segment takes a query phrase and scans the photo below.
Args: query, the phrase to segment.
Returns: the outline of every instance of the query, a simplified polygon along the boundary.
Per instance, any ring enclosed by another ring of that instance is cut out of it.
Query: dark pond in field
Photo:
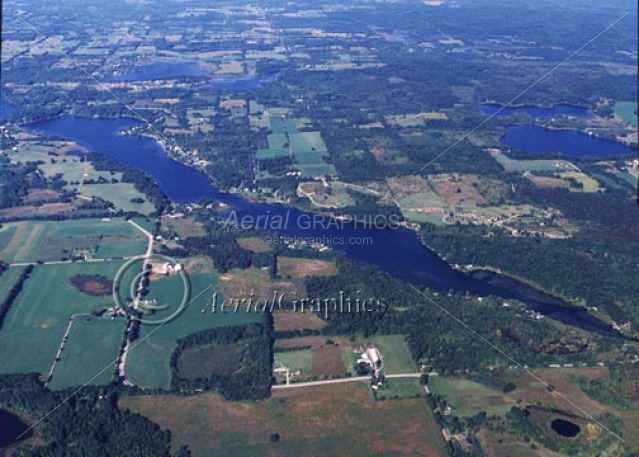
[[[606,157],[636,154],[636,149],[611,140],[598,138],[573,130],[556,130],[530,125],[514,125],[507,128],[505,136],[501,140],[501,144],[520,149],[526,152],[539,154],[550,152],[559,152],[568,157]]]
[[[561,436],[566,437],[573,437],[580,433],[580,427],[576,424],[572,422],[562,419],[556,419],[551,422],[551,427],[555,432]]]
[[[310,214],[283,205],[251,202],[236,194],[222,193],[200,172],[168,158],[164,152],[152,138],[116,135],[122,128],[139,125],[138,121],[127,119],[90,119],[71,116],[63,116],[50,120],[24,126],[74,140],[91,150],[108,154],[123,163],[147,172],[154,177],[168,197],[177,202],[194,202],[204,199],[215,199],[231,205],[237,212],[237,218],[262,216],[274,220],[277,215],[289,223],[276,230],[287,237],[310,238],[330,238],[329,242],[336,250],[353,259],[374,265],[393,276],[411,283],[444,292],[450,291],[467,292],[481,296],[493,295],[507,299],[518,299],[527,304],[529,308],[568,324],[611,336],[619,336],[608,325],[591,316],[585,311],[542,293],[517,281],[498,275],[483,273],[471,275],[463,274],[452,268],[420,243],[415,232],[405,229],[375,229],[353,224],[319,224],[309,227]],[[338,244],[335,239],[344,240],[344,244]],[[356,240],[370,240],[363,243]]]
[[[205,66],[197,62],[155,62],[126,68],[121,72],[117,74],[109,76],[105,79],[112,82],[119,81],[138,81],[175,78],[186,76],[204,76],[210,73],[210,70]]]
[[[0,409],[0,455],[2,455],[2,449],[17,442],[17,438],[24,433],[24,435],[20,437],[20,441],[24,440],[32,436],[33,432],[29,429],[29,425],[25,424],[19,417],[5,410]]]
[[[501,109],[505,105],[493,103],[485,103],[481,105],[481,112],[486,115],[492,115],[496,113],[497,116],[511,116],[519,113],[523,113],[535,118],[549,118],[560,115],[584,118],[592,117],[592,112],[588,109],[565,104],[559,104],[552,107],[540,107],[528,105],[511,106]]]

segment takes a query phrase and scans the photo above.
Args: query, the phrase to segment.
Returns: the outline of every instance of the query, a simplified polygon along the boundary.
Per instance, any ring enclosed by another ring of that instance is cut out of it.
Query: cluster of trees
[[[72,389],[58,392],[53,392],[44,388],[37,374],[0,375],[0,408],[22,412],[31,417],[43,418],[38,424],[38,437],[37,444],[25,444],[18,449],[19,455],[27,457],[60,457],[72,455],[116,456],[133,455],[143,457],[170,456],[170,432],[161,430],[158,425],[137,414],[120,410],[117,405],[118,395],[110,388],[85,387],[79,394],[72,396]]]
[[[272,380],[273,344],[273,326],[271,314],[267,312],[264,316],[264,321],[260,323],[241,326],[221,327],[210,329],[192,334],[179,340],[171,358],[172,390],[191,391],[198,389],[214,390],[230,400],[258,399],[269,397]],[[191,380],[180,377],[178,362],[181,355],[186,349],[212,343],[218,345],[217,350],[224,351],[224,345],[243,343],[245,348],[241,369],[225,374],[212,374],[208,377]]]
[[[376,297],[388,305],[386,311],[358,313],[352,312],[333,312],[328,315],[328,326],[321,331],[325,334],[403,334],[415,360],[444,373],[454,373],[460,370],[479,370],[490,364],[509,366],[512,362],[505,359],[488,344],[476,344],[477,336],[464,328],[441,308],[446,309],[493,344],[509,354],[516,360],[524,360],[531,365],[545,365],[552,363],[596,362],[597,351],[609,349],[614,345],[614,341],[604,337],[591,335],[577,329],[564,326],[548,319],[541,321],[533,320],[523,312],[524,306],[511,305],[508,309],[502,306],[503,300],[486,297],[481,301],[463,294],[437,294],[427,290],[425,292],[438,306],[427,300],[400,281],[390,277],[376,268],[356,263],[344,258],[337,258],[340,275],[329,278],[310,278],[306,281],[307,293],[313,297],[336,297],[342,290],[345,296]],[[575,350],[556,351],[557,345]],[[468,351],[467,347],[473,347],[473,351]],[[578,340],[581,345],[573,345]]]
[[[36,173],[37,167],[36,163],[29,163],[25,165],[19,165],[12,163],[8,157],[0,156],[0,208],[4,208],[22,205],[21,198],[26,195],[29,189],[35,187],[47,187],[46,181],[40,174]]]

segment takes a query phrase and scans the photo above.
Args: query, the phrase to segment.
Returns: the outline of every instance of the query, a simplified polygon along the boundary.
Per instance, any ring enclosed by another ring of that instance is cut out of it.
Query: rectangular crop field
[[[76,317],[60,360],[57,364],[49,385],[52,390],[85,385],[106,385],[113,379],[115,362],[124,334],[126,322],[123,318],[112,320],[108,318],[97,318],[86,316],[78,316]]]
[[[403,336],[401,335],[390,335],[386,336],[376,336],[375,341],[384,361],[384,366],[386,374],[401,373],[408,373],[417,372],[417,368]]]
[[[177,340],[193,333],[215,327],[247,324],[260,321],[262,317],[259,313],[243,311],[223,313],[219,310],[215,313],[210,312],[214,287],[217,291],[218,276],[212,274],[190,274],[191,290],[189,303],[181,314],[174,319],[160,326],[142,325],[140,333],[140,343],[130,351],[126,365],[126,374],[134,384],[149,388],[170,388],[170,359]],[[149,316],[149,319],[168,317],[180,304],[183,292],[181,280],[177,275],[151,283],[149,298],[156,298],[158,307],[168,305],[170,308],[154,316]],[[220,293],[218,297],[218,303],[222,302],[224,296]]]
[[[432,393],[443,396],[453,409],[453,414],[461,416],[471,416],[483,411],[487,412],[490,415],[499,415],[507,413],[516,402],[500,392],[473,381],[465,379],[439,376],[434,376],[430,378],[428,385]]]
[[[103,263],[80,263],[36,266],[31,275],[25,282],[21,292],[14,302],[0,331],[0,345],[3,349],[3,356],[0,360],[0,373],[23,372],[33,372],[48,373],[72,314],[86,313],[113,305],[110,286],[122,262],[105,262]],[[82,286],[76,282],[74,286],[70,280],[81,275],[95,275],[96,281],[83,283],[86,292],[81,291]],[[95,351],[92,356],[101,361],[102,350],[99,345],[94,348],[89,344],[78,345],[78,350]],[[69,344],[74,343],[70,337]],[[111,351],[107,350],[109,358]]]
[[[57,261],[79,252],[93,255],[98,248],[101,237],[112,236],[122,237],[128,240],[147,240],[133,226],[119,219],[105,221],[100,219],[82,219],[63,221],[33,221],[17,222],[4,224],[0,231],[0,239],[10,237],[4,232],[8,231],[11,235],[9,241],[4,243],[4,247],[0,252],[0,259],[6,262],[13,263],[45,261]],[[144,252],[135,247],[128,255],[136,255]]]
[[[447,455],[441,433],[425,400],[419,397],[377,402],[372,400],[366,383],[346,383],[324,386],[284,389],[275,391],[272,397],[263,401],[227,402],[217,395],[208,393],[194,396],[137,396],[120,398],[120,406],[145,416],[171,432],[174,450],[188,444],[194,457],[220,455],[230,457],[256,455],[299,456],[302,448],[305,455],[325,457],[351,455],[364,456],[368,455],[385,456],[405,455],[434,457]],[[278,443],[269,443],[269,437],[273,432],[280,435]]]

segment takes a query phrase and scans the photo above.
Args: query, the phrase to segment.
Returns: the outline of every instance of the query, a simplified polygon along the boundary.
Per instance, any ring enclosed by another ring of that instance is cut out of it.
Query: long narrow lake
[[[520,149],[526,152],[538,154],[552,152],[559,152],[568,157],[592,157],[596,158],[624,156],[636,154],[637,149],[612,140],[598,138],[573,130],[555,130],[532,125],[515,125],[507,128],[505,136],[501,140],[502,144]]]
[[[494,295],[506,299],[519,299],[531,308],[567,324],[610,336],[619,336],[607,324],[595,318],[582,309],[577,308],[516,281],[497,275],[484,273],[472,275],[463,274],[452,268],[420,243],[415,232],[405,229],[372,229],[351,225],[306,229],[295,224],[290,224],[278,232],[288,236],[307,237],[370,237],[373,243],[368,245],[347,244],[338,248],[349,258],[374,265],[393,276],[411,283],[443,292],[451,291],[466,292],[480,296]],[[221,193],[204,174],[169,158],[153,139],[144,137],[124,136],[116,134],[122,129],[141,124],[137,121],[128,119],[89,119],[67,115],[47,121],[26,125],[27,128],[74,140],[93,151],[105,153],[125,164],[147,172],[155,178],[166,195],[175,202],[194,202],[204,199],[215,199],[232,206],[237,210],[238,216],[278,215],[293,221],[305,216],[303,212],[283,205],[251,202],[235,194]]]

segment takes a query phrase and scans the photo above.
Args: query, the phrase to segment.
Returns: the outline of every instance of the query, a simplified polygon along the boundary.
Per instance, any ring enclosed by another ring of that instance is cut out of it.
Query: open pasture
[[[445,456],[446,452],[441,434],[424,399],[415,398],[376,402],[371,399],[368,386],[364,383],[348,383],[343,384],[274,391],[272,398],[255,402],[228,402],[218,395],[209,393],[186,397],[162,396],[138,396],[120,398],[120,406],[143,415],[171,431],[175,449],[188,444],[194,457],[220,454],[231,457],[253,455],[299,456],[301,448],[309,455],[343,456],[346,448],[353,455],[382,455]],[[269,437],[273,432],[280,435],[278,443],[270,443]]]

